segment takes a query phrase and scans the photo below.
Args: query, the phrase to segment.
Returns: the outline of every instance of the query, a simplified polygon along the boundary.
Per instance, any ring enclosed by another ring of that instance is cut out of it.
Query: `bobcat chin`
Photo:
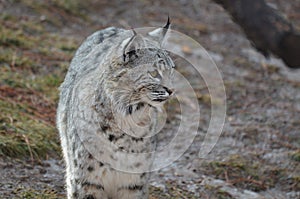
[[[156,143],[155,132],[160,109],[165,101],[173,95],[172,82],[172,76],[175,65],[167,52],[161,46],[169,28],[169,18],[167,24],[163,27],[144,34],[137,33],[133,30],[125,30],[112,27],[96,32],[87,38],[76,52],[64,81],[60,88],[60,98],[57,113],[57,126],[59,130],[64,157],[66,164],[66,178],[68,199],[75,198],[84,199],[143,199],[148,198],[148,184]]]

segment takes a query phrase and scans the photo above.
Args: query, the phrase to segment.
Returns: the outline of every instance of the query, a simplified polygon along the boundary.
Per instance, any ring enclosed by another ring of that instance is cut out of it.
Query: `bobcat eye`
[[[161,64],[165,64],[165,61],[162,59],[161,59],[157,61],[159,62],[157,63]]]
[[[149,71],[150,76],[154,78],[159,78],[160,76],[157,70],[153,70],[155,71]]]

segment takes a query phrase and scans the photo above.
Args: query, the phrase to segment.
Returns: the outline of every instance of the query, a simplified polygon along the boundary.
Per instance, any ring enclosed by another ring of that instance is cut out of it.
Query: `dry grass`
[[[36,159],[46,158],[50,155],[56,155],[60,153],[58,135],[55,126],[55,111],[58,98],[58,87],[62,81],[69,62],[79,43],[76,39],[48,31],[50,24],[43,21],[38,21],[34,18],[23,18],[7,13],[1,13],[0,18],[0,111],[0,155]],[[78,4],[76,1],[46,1],[44,2],[27,0],[22,2],[16,1],[23,8],[32,9],[34,14],[38,14],[43,11],[47,6],[49,9],[56,8],[57,12],[68,13],[73,16],[75,11],[79,9]],[[50,17],[55,20],[57,17]]]

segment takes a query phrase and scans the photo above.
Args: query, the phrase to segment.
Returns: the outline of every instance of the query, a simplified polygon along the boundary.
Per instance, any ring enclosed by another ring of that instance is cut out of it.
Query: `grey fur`
[[[153,153],[148,153],[155,150],[155,136],[152,136],[156,128],[157,117],[162,103],[172,95],[171,80],[174,64],[166,51],[160,49],[161,35],[160,28],[145,36],[121,29],[111,27],[94,33],[86,39],[76,52],[64,81],[60,88],[60,99],[57,112],[57,126],[60,133],[61,143],[66,164],[66,177],[68,198],[123,199],[148,198],[148,189],[147,185],[153,157]]]

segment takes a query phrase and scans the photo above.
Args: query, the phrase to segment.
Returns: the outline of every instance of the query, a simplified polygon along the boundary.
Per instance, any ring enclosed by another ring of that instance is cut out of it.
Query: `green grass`
[[[0,121],[0,155],[3,155],[13,157],[30,157],[36,159],[46,158],[48,155],[52,155],[59,152],[59,144],[58,135],[56,132],[55,127],[44,122],[33,116],[29,110],[28,106],[22,104],[18,104],[0,100],[0,110],[1,114]]]
[[[85,5],[80,2],[82,1],[76,0],[53,0],[53,4],[59,8],[60,8],[67,12],[68,13],[75,15],[83,16],[82,15],[82,11],[81,7]]]
[[[34,42],[37,42],[37,39],[28,35],[25,35],[23,31],[20,29],[15,30],[14,28],[8,28],[1,26],[0,29],[0,45],[6,47],[17,47],[25,49],[28,49],[33,48],[34,44]]]
[[[60,150],[58,133],[55,126],[55,111],[58,100],[58,88],[64,77],[71,59],[75,51],[79,45],[79,40],[71,36],[62,35],[60,31],[52,30],[50,33],[49,29],[54,27],[59,30],[61,26],[53,23],[49,25],[49,23],[31,18],[24,19],[20,16],[5,12],[0,14],[0,114],[0,155],[10,157],[40,159],[46,158],[50,155],[56,155],[60,154]],[[30,10],[31,14],[39,16],[42,14],[54,21],[61,21],[60,16],[56,12],[62,13],[64,17],[69,17],[73,20],[85,20],[82,15],[79,1],[43,1],[31,0],[17,1],[11,1]]]

